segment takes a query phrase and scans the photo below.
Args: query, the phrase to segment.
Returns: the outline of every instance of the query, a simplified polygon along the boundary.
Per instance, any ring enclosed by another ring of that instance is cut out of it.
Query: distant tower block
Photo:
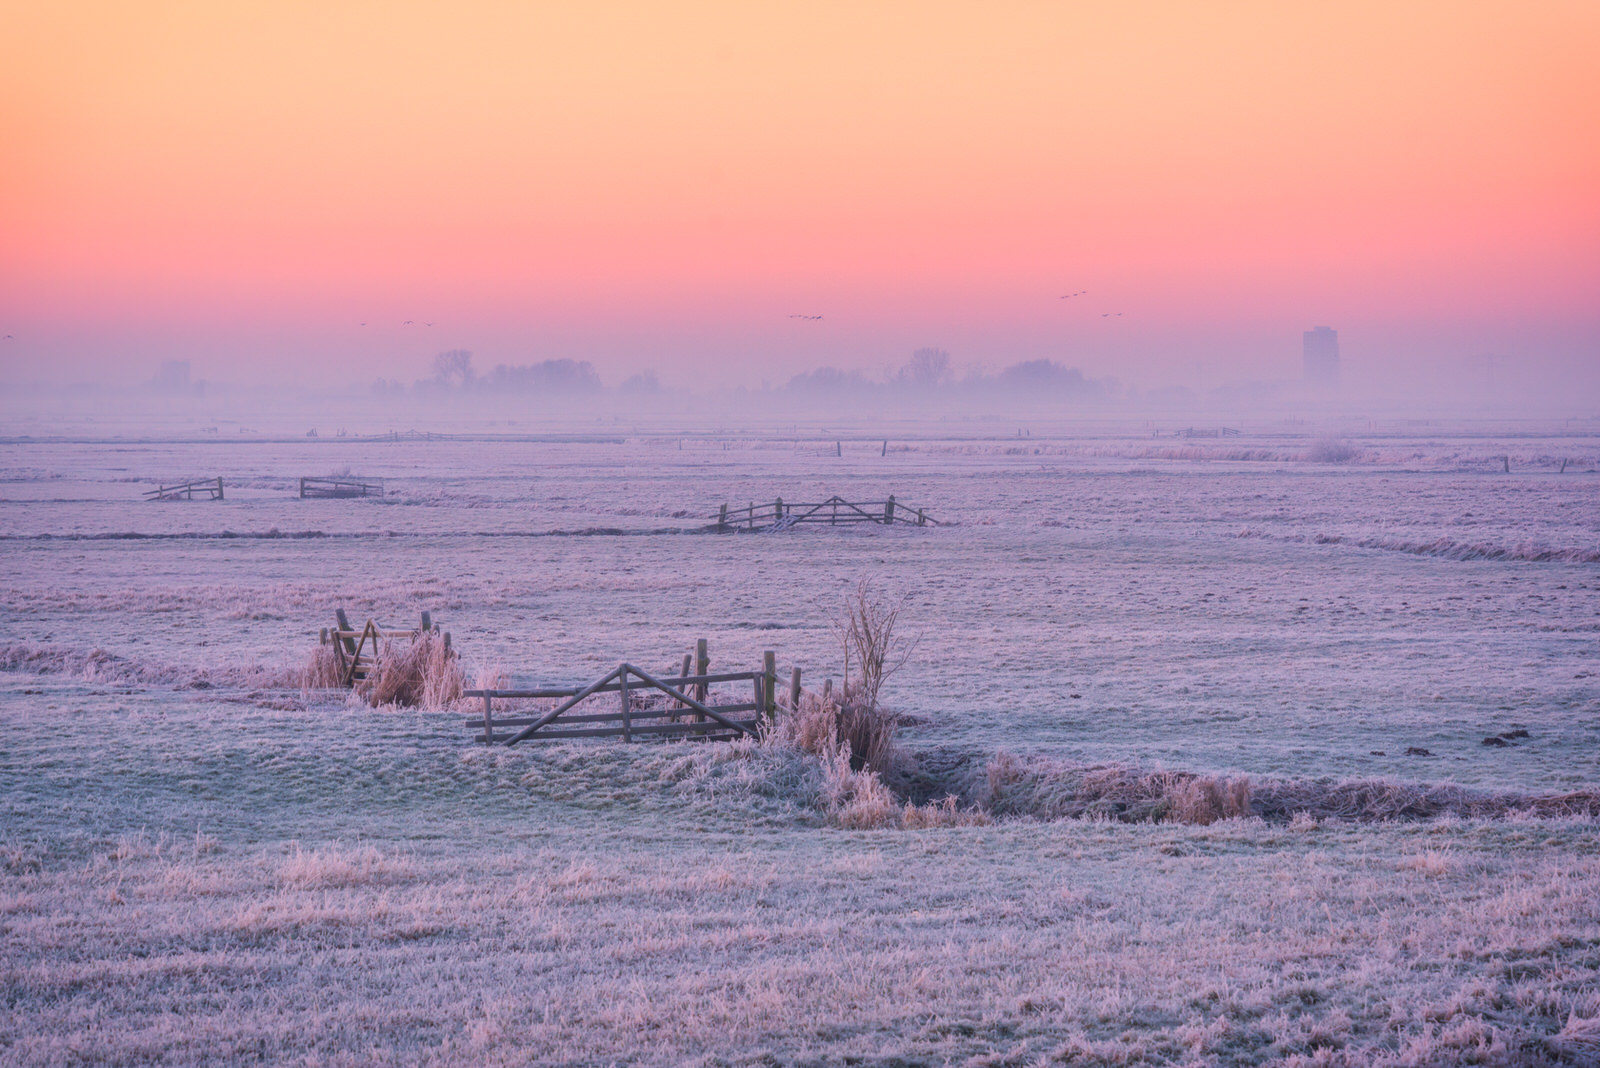
[[[1319,326],[1303,333],[1303,356],[1304,378],[1309,385],[1319,389],[1331,389],[1337,387],[1339,380],[1339,348],[1337,331],[1325,326]]]

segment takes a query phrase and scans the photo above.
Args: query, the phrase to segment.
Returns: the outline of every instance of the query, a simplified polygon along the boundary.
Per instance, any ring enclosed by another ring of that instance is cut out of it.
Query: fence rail
[[[778,706],[775,653],[767,651],[758,670],[710,673],[705,640],[699,641],[695,656],[685,655],[680,669],[656,674],[624,662],[584,687],[485,688],[464,690],[464,696],[482,701],[482,711],[464,720],[483,744],[515,745],[526,740],[614,737],[630,742],[638,738],[725,740],[757,733],[762,722],[774,715]],[[560,702],[551,708],[505,708],[504,701],[553,700]],[[790,683],[789,701],[798,701],[800,671],[795,668]],[[614,694],[616,702],[609,710],[593,699]],[[749,686],[747,698],[737,692],[740,682]],[[734,686],[734,692],[713,690],[718,686]]]
[[[210,479],[197,480],[170,486],[163,484],[152,490],[145,491],[144,496],[151,500],[165,500],[194,499],[198,494],[209,500],[223,500],[224,495],[222,478],[218,477]]]
[[[374,496],[384,497],[384,487],[381,479],[345,477],[301,477],[299,497],[304,498],[348,498]]]
[[[752,503],[742,509],[722,505],[712,529],[721,532],[785,530],[800,524],[844,525],[866,523],[886,525],[938,526],[938,521],[927,515],[926,510],[898,503],[892,494],[885,501],[852,502],[835,495],[821,502],[785,503],[781,497],[770,503]]]

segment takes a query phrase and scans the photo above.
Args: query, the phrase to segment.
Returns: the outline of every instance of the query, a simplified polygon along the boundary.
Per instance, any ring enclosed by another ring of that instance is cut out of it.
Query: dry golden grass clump
[[[446,644],[441,633],[426,630],[409,644],[384,643],[379,653],[377,671],[363,683],[360,691],[373,707],[396,705],[433,711],[447,709],[460,698],[465,687],[465,676],[458,657]]]
[[[376,670],[356,686],[356,693],[374,707],[394,706],[417,707],[431,711],[447,709],[460,698],[465,687],[465,677],[457,654],[445,644],[443,633],[425,630],[411,643],[384,642],[377,655]],[[332,644],[320,644],[314,647],[306,665],[297,675],[302,689],[335,689],[345,686],[340,658]]]
[[[798,708],[789,708],[786,702],[770,733],[786,744],[813,755],[831,758],[841,748],[847,750],[850,764],[856,770],[870,769],[881,773],[891,770],[898,750],[895,742],[896,718],[893,713],[865,700],[859,691],[848,687],[841,697],[804,690]]]
[[[338,656],[331,644],[322,643],[314,647],[306,665],[301,672],[301,687],[306,690],[336,688],[343,684]]]
[[[989,823],[988,815],[974,808],[961,809],[954,795],[920,806],[900,799],[883,779],[904,757],[895,742],[895,717],[891,712],[861,700],[835,700],[832,695],[804,691],[797,709],[784,703],[761,743],[769,749],[788,750],[819,761],[822,775],[818,803],[830,823],[846,829],[916,829]]]

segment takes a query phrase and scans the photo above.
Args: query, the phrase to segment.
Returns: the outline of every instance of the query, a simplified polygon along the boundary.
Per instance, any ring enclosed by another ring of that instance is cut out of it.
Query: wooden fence
[[[836,495],[822,502],[812,503],[785,503],[781,497],[771,503],[752,503],[744,508],[730,508],[725,504],[721,506],[714,528],[717,532],[766,531],[787,529],[799,524],[839,525],[865,523],[892,525],[896,523],[918,526],[940,525],[922,508],[914,508],[898,503],[892,495],[884,501],[868,502],[850,502]]]
[[[196,480],[172,486],[160,485],[157,489],[145,491],[143,496],[151,500],[166,500],[193,499],[199,494],[205,499],[224,500],[223,483],[220,476],[213,479]]]
[[[464,691],[466,697],[481,699],[483,712],[467,717],[466,724],[482,743],[514,745],[526,740],[619,737],[624,741],[677,738],[710,741],[756,735],[762,722],[771,718],[778,708],[775,653],[766,651],[761,669],[711,674],[704,641],[699,641],[692,674],[690,656],[686,654],[679,671],[655,674],[624,662],[586,686],[521,689],[476,689]],[[550,708],[494,709],[496,701],[557,701]],[[791,704],[798,703],[800,670],[793,669],[788,695]],[[615,694],[611,708],[602,707],[607,695]]]
[[[382,480],[364,478],[342,477],[301,477],[299,497],[304,498],[348,498],[374,496],[384,497],[384,488]]]
[[[369,619],[363,628],[357,629],[352,626],[344,610],[336,609],[337,627],[321,629],[318,642],[323,645],[332,644],[338,662],[341,686],[352,687],[367,679],[376,671],[380,646],[384,640],[408,639],[414,641],[422,634],[433,630],[430,612],[421,612],[420,627],[413,630],[383,629]],[[442,637],[448,654],[451,642],[450,633],[445,632]]]

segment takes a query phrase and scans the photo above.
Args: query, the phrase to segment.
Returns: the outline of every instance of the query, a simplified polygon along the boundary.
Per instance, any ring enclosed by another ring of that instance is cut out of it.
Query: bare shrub
[[[461,697],[465,681],[459,658],[446,645],[442,634],[426,630],[407,646],[385,641],[379,652],[376,671],[362,686],[361,693],[373,707],[393,705],[422,708],[431,711],[446,709]]]
[[[909,637],[897,631],[905,599],[887,600],[875,587],[870,578],[862,578],[832,621],[834,630],[842,646],[844,691],[847,699],[852,695],[860,702],[873,709],[877,708],[882,685],[905,664],[914,650],[920,636]]]

